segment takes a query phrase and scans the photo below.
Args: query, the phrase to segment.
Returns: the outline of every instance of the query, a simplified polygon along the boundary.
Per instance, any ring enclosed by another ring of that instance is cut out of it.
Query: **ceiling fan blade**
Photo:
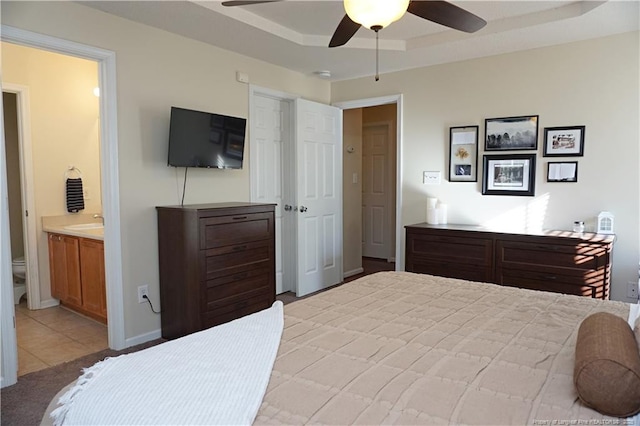
[[[487,24],[485,20],[457,6],[445,1],[437,0],[424,1],[414,0],[409,3],[407,11],[415,15],[420,17],[454,29],[470,33],[476,32]]]
[[[329,48],[341,46],[347,43],[353,36],[358,30],[361,26],[361,24],[354,22],[346,13],[336,29],[329,44]]]
[[[278,2],[283,0],[231,0],[229,1],[223,1],[222,4],[224,6],[242,6],[256,4],[265,3]]]

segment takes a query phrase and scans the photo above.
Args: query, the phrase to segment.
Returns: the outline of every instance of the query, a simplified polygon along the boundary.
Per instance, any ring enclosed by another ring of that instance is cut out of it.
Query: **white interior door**
[[[391,180],[391,174],[389,157],[390,135],[388,124],[364,125],[363,132],[363,138],[362,159],[363,163],[362,200],[362,211],[363,235],[362,252],[364,257],[369,257],[387,259],[391,257],[392,242],[390,236],[390,219],[392,208],[390,204]]]
[[[296,113],[296,165],[297,233],[298,280],[296,292],[298,297],[311,293],[341,282],[342,278],[342,111],[338,108],[305,100],[299,99],[295,101]]]
[[[289,132],[289,103],[277,98],[255,94],[252,99],[251,124],[251,151],[250,155],[251,183],[251,202],[276,203],[275,214],[276,260],[276,294],[295,289],[293,284],[294,276],[287,272],[283,261],[289,258],[286,253],[292,251],[292,234],[285,231],[292,226],[288,222],[293,221],[292,215],[288,213],[283,217],[285,200],[294,198],[285,196],[290,190],[289,179],[283,178],[286,174],[287,153],[290,141]]]

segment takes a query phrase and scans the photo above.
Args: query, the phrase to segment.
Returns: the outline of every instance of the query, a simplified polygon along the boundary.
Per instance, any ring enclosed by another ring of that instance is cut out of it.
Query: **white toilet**
[[[24,257],[18,257],[12,260],[12,270],[14,278],[13,280],[14,300],[14,304],[19,304],[20,299],[26,292],[26,268],[25,261]]]

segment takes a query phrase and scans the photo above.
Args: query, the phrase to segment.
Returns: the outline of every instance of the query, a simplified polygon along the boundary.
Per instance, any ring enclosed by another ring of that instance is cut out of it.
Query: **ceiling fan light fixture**
[[[409,0],[344,0],[344,7],[346,12],[350,19],[370,29],[374,27],[383,28],[400,19],[407,10],[409,4]]]

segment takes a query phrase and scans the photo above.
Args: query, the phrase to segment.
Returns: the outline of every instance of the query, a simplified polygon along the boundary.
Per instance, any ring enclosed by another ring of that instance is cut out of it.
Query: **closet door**
[[[296,160],[297,230],[297,255],[298,279],[296,292],[298,297],[314,292],[338,283],[342,280],[342,112],[339,108],[299,99],[295,101],[296,113]]]

